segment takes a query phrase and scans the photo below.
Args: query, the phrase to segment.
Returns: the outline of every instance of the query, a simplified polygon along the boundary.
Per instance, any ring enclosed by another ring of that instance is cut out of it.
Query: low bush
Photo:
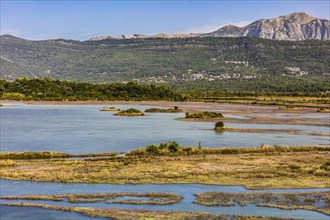
[[[176,105],[173,109],[169,108],[170,109],[166,109],[154,108],[146,109],[145,112],[154,113],[177,113],[182,112],[182,109],[179,109]]]
[[[144,113],[139,110],[133,108],[129,108],[129,109],[121,111],[113,115],[118,116],[144,116]]]
[[[157,154],[155,155],[159,154],[159,150],[157,145],[155,144],[151,144],[153,145],[150,145],[146,147],[146,151],[151,154]]]
[[[222,118],[224,117],[221,113],[217,112],[210,112],[204,111],[206,112],[189,113],[187,111],[186,116],[186,118],[192,118],[207,119],[218,118]]]

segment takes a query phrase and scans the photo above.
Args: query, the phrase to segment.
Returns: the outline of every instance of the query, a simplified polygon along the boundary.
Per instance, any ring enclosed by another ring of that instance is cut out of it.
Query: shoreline
[[[247,110],[253,109],[256,110],[277,110],[281,113],[295,114],[302,113],[308,113],[323,114],[329,112],[316,112],[321,107],[317,107],[303,106],[297,110],[280,110],[279,107],[284,105],[257,105],[249,103],[234,103],[220,102],[186,101],[166,101],[162,100],[158,101],[95,101],[91,100],[87,101],[26,101],[4,100],[0,100],[0,102],[4,102],[5,105],[7,101],[8,102],[18,102],[23,103],[27,105],[117,105],[137,105],[150,106],[169,107],[178,106],[187,111],[201,111],[206,109],[210,110],[215,110],[220,107],[224,108],[225,110],[230,109],[237,110],[241,107],[248,108]]]
[[[129,220],[136,219],[150,219],[167,220],[171,220],[196,219],[216,219],[239,220],[249,220],[253,219],[258,220],[289,220],[289,218],[274,217],[270,216],[240,215],[229,215],[218,213],[220,214],[212,214],[205,212],[178,211],[163,211],[157,210],[135,209],[113,208],[102,208],[82,207],[60,206],[36,203],[10,202],[0,204],[2,206],[33,207],[54,210],[79,213],[83,215],[91,217],[95,217],[115,219]]]
[[[254,124],[276,124],[291,125],[314,126],[321,126],[330,127],[329,118],[329,113],[323,112],[317,112],[320,107],[302,107],[297,110],[280,110],[278,106],[265,106],[267,105],[260,106],[249,104],[240,104],[236,103],[234,104],[224,103],[208,102],[178,101],[22,101],[20,102],[29,105],[130,105],[149,106],[171,108],[177,106],[185,112],[213,111],[220,112],[225,115],[230,116],[220,120],[229,123]],[[219,121],[215,119],[210,119],[206,120],[202,119],[193,119],[193,121]],[[177,119],[179,120],[188,121],[188,119]],[[3,102],[9,102],[9,100],[3,100]],[[307,114],[312,114],[312,116],[306,115]],[[317,115],[320,117],[313,117]]]
[[[278,109],[279,106],[285,106],[285,103],[272,104],[268,104],[244,102],[229,102],[221,100],[217,101],[199,101],[201,100],[193,101],[175,101],[159,100],[155,101],[151,100],[136,101],[132,100],[125,101],[121,100],[100,101],[96,100],[76,101],[37,101],[33,100],[29,101],[20,100],[22,101],[12,100],[0,100],[0,102],[20,102],[29,105],[88,105],[108,105],[112,104],[143,105],[157,106],[168,107],[174,107],[172,106],[180,104],[184,106],[195,105],[211,105],[209,106],[217,105],[228,105],[241,106],[258,107],[273,108]],[[328,105],[325,106],[321,105],[316,105],[314,106],[301,104],[300,110],[281,110],[281,112],[296,112],[309,110],[314,109],[318,109],[324,107],[330,109]],[[325,113],[323,112],[317,112],[320,113]]]
[[[100,185],[104,184],[109,185],[121,185],[119,186],[128,185],[161,185],[159,186],[166,185],[192,185],[215,186],[220,186],[231,187],[229,186],[238,187],[243,187],[245,190],[250,191],[259,192],[263,192],[266,190],[320,190],[323,192],[322,190],[330,190],[330,184],[329,186],[325,186],[303,187],[282,187],[257,189],[251,188],[246,187],[246,185],[232,184],[224,184],[210,183],[188,182],[182,182],[176,183],[172,182],[166,183],[167,182],[161,183],[156,183],[158,182],[152,183],[115,183],[93,182],[64,182],[46,181],[42,181],[18,179],[12,179],[4,177],[0,177],[0,183],[2,181],[1,180],[8,181],[26,182],[33,183],[39,183],[70,184],[85,184]]]

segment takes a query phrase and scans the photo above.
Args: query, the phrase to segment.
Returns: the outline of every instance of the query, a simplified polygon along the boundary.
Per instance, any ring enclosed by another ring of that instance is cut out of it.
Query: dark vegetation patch
[[[330,147],[324,146],[282,146],[276,145],[272,146],[266,145],[262,145],[259,147],[237,148],[225,148],[227,147],[219,148],[203,148],[202,146],[194,147],[189,147],[181,146],[175,142],[163,142],[158,145],[154,144],[149,145],[143,148],[133,150],[126,154],[128,156],[136,156],[159,155],[199,155],[218,154],[222,154],[226,155],[235,154],[266,153],[296,152],[322,151],[330,151]]]
[[[185,100],[182,96],[165,85],[143,84],[139,84],[135,82],[121,83],[107,83],[99,84],[83,82],[63,81],[49,78],[41,79],[35,79],[19,78],[12,82],[0,80],[0,100],[32,100],[55,101],[63,101],[67,100],[71,101],[82,100],[146,100]]]
[[[160,108],[154,108],[146,109],[145,112],[152,113],[178,113],[184,111],[176,106],[173,108],[164,109]]]
[[[330,191],[323,192],[302,192],[294,193],[278,192],[256,193],[235,193],[215,192],[211,192],[196,194],[197,198],[195,201],[195,203],[208,206],[233,206],[237,204],[241,206],[245,206],[249,204],[256,204],[257,206],[276,207],[286,209],[302,209],[313,210],[321,212],[325,214],[330,215]]]
[[[205,119],[209,119],[222,118],[224,117],[221,113],[217,112],[212,112],[204,111],[206,112],[201,112],[191,113],[187,112],[185,118],[192,118]]]
[[[144,116],[144,113],[139,110],[133,108],[129,108],[129,109],[118,112],[113,115],[117,116]]]

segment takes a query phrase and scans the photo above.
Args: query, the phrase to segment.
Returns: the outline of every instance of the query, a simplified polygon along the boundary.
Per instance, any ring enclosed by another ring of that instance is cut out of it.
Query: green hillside
[[[83,42],[68,40],[28,41],[4,34],[1,38],[1,66],[0,75],[2,79],[13,80],[19,77],[48,77],[67,80],[94,82],[114,82],[135,80],[142,83],[167,83],[172,86],[182,89],[188,89],[200,87],[205,90],[205,85],[217,90],[223,88],[233,91],[237,90],[242,91],[258,89],[262,91],[296,91],[305,90],[309,92],[330,90],[327,86],[330,70],[328,62],[330,58],[330,41],[276,41],[253,38],[184,38],[164,39],[160,38],[88,41]],[[296,82],[300,85],[298,89],[290,86]],[[278,85],[277,81],[289,83]]]

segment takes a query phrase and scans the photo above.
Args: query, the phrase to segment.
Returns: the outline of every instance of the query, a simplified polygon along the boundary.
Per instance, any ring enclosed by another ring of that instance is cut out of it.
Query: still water
[[[239,133],[229,132],[217,133],[213,131],[214,122],[186,122],[175,119],[184,117],[184,113],[171,114],[151,113],[144,117],[119,117],[113,116],[113,112],[102,112],[98,110],[104,105],[27,105],[20,103],[12,103],[12,106],[0,108],[0,151],[58,151],[77,154],[86,153],[117,151],[127,151],[153,143],[159,143],[165,141],[176,141],[182,145],[198,146],[199,141],[203,147],[242,147],[257,146],[261,144],[298,145],[329,145],[329,137],[323,136],[309,135],[310,132],[319,132],[324,133],[329,132],[329,127],[291,125],[241,124],[229,123],[225,125],[236,128],[273,129],[299,129],[306,134],[268,133]],[[158,185],[154,184],[138,185],[92,184],[66,184],[0,180],[0,196],[11,195],[36,194],[90,193],[127,192],[164,192],[177,193],[185,198],[178,203],[170,205],[134,205],[95,203],[82,203],[78,206],[124,208],[172,211],[187,211],[232,214],[276,216],[290,218],[311,219],[330,219],[325,215],[317,212],[302,210],[281,210],[276,208],[258,207],[251,205],[243,207],[238,206],[228,207],[210,207],[193,204],[195,198],[194,194],[211,191],[236,192],[248,192],[243,186],[222,186],[195,184],[176,184]],[[27,207],[14,207],[0,206],[0,218],[5,220],[32,219],[52,220],[67,219],[95,219],[75,213]],[[152,106],[115,105],[122,109],[133,107],[142,111]],[[77,206],[66,202],[34,201],[35,202],[56,205]],[[330,189],[292,189],[290,190],[267,190],[270,191],[321,191]],[[245,116],[228,115],[224,117],[243,117]]]
[[[113,112],[102,112],[98,110],[104,105],[27,105],[20,103],[13,103],[11,107],[4,107],[0,109],[0,122],[1,136],[0,147],[1,151],[58,151],[77,154],[116,151],[122,151],[126,152],[153,143],[158,143],[168,141],[176,141],[181,145],[197,146],[200,142],[204,147],[253,147],[262,144],[277,145],[329,145],[330,138],[326,136],[309,135],[308,132],[318,132],[325,133],[329,132],[329,127],[313,126],[287,125],[243,124],[228,123],[225,125],[235,128],[274,129],[297,129],[308,133],[306,134],[271,133],[246,133],[228,132],[218,133],[213,131],[214,122],[190,122],[175,120],[184,117],[184,113],[167,114],[161,113],[149,113],[143,117],[125,117],[113,116]],[[142,111],[152,106],[115,105],[122,109],[133,107]],[[236,117],[231,114],[227,117]]]
[[[0,204],[0,219],[3,220],[105,220],[105,218],[92,218],[78,213],[74,213],[62,211],[53,210],[49,210],[41,208],[31,207],[19,207],[1,206]]]
[[[0,181],[0,188],[1,196],[10,195],[17,195],[32,194],[56,194],[79,193],[100,193],[123,192],[137,192],[141,193],[150,192],[166,192],[180,194],[184,199],[175,204],[167,205],[136,205],[114,204],[107,204],[103,202],[95,203],[82,203],[78,204],[63,202],[41,201],[33,201],[33,203],[38,203],[56,205],[87,207],[116,208],[141,209],[171,211],[207,212],[216,214],[221,213],[232,215],[234,214],[249,215],[254,215],[275,216],[279,217],[318,220],[329,220],[329,216],[317,212],[304,210],[283,210],[275,208],[262,207],[258,207],[254,205],[248,205],[244,207],[237,206],[227,207],[205,206],[192,203],[196,198],[194,194],[213,191],[224,192],[256,192],[253,190],[248,190],[241,186],[223,186],[215,185],[193,184],[138,184],[134,185],[128,184],[123,185],[113,184],[73,184],[55,183],[39,182],[17,181],[1,180]],[[257,192],[302,192],[325,191],[330,188],[322,189],[302,189],[260,190]]]

